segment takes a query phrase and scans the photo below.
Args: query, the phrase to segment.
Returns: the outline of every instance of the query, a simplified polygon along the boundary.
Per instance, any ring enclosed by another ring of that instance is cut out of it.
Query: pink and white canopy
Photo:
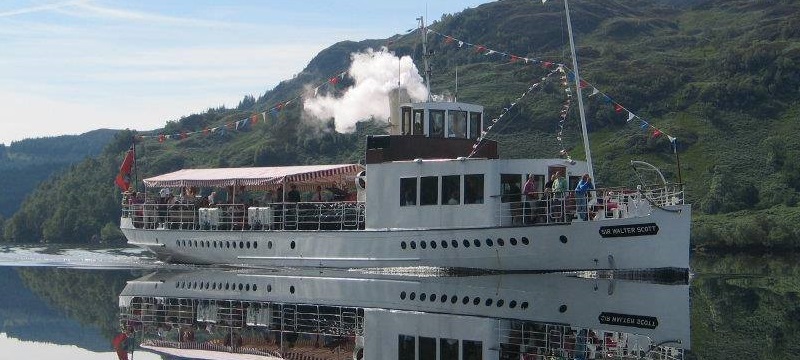
[[[353,178],[363,169],[359,164],[336,164],[334,165],[320,165],[272,167],[225,168],[203,169],[185,169],[149,178],[143,180],[146,187],[175,187],[194,186],[199,187],[254,186],[267,186],[288,183],[308,184],[340,181],[344,178]]]

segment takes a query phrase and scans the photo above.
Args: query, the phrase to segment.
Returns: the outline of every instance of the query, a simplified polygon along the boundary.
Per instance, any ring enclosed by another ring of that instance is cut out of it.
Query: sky
[[[455,13],[491,0],[414,0],[392,1],[358,0],[311,0],[303,1],[251,0],[153,0],[131,1],[101,0],[3,0],[0,4],[0,143],[6,144],[26,138],[79,134],[99,128],[150,130],[162,127],[168,121],[219,106],[235,107],[245,95],[258,96],[301,71],[318,52],[339,41],[387,38],[417,26],[417,16],[436,21],[445,13]]]

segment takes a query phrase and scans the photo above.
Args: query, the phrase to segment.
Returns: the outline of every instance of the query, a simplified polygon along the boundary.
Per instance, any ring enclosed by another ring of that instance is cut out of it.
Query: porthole
[[[180,246],[181,244],[180,240],[176,240],[176,246]]]
[[[185,288],[185,281],[181,281],[180,287],[183,288]]]
[[[504,300],[502,299],[498,299],[496,303],[497,308],[498,307],[502,307],[504,304]]]
[[[419,296],[420,301],[425,301],[426,299],[426,293],[421,293]]]
[[[469,298],[468,296],[464,296],[462,299],[462,304],[466,304],[465,305],[469,303]]]
[[[239,247],[240,249],[244,249],[244,242],[242,241],[239,242]]]
[[[493,245],[493,240],[489,238],[487,238],[486,241],[486,245],[490,247],[494,246]]]
[[[233,248],[235,249],[237,248],[237,244],[234,240],[232,243]]]
[[[426,249],[427,247],[427,243],[425,241],[421,241],[420,243],[420,247],[423,249]]]
[[[436,249],[437,248],[437,244],[436,241],[431,240],[430,242],[430,246],[432,249]]]
[[[296,245],[296,244],[294,240],[290,242],[290,247],[291,249],[295,249]]]
[[[186,241],[184,240],[183,239],[182,244],[185,248],[186,245]]]
[[[470,246],[470,242],[466,239],[464,239],[463,241],[463,245],[466,249],[467,248]]]
[[[188,243],[188,247],[192,247],[192,242],[191,239]]]
[[[405,250],[407,247],[407,245],[405,241],[402,241],[400,245],[401,249]]]
[[[248,240],[248,242],[246,242],[246,248],[249,249],[251,248],[251,244]]]
[[[226,241],[226,248],[230,248],[230,242],[228,241]]]
[[[290,293],[293,294],[295,293],[295,288],[294,286],[290,286]]]
[[[254,240],[252,244],[254,249],[257,249],[258,245],[258,242],[255,241]]]
[[[212,242],[213,248],[217,248],[217,241],[214,241]]]
[[[200,241],[200,247],[203,248],[205,247],[205,243],[202,241]]]
[[[267,287],[267,292],[271,292],[272,291],[272,287],[271,284],[268,284]]]
[[[245,287],[245,291],[250,291],[250,284],[246,284]]]
[[[441,303],[445,303],[446,302],[448,298],[447,295],[444,295],[440,296],[440,301]]]
[[[474,239],[473,242],[475,246],[476,247],[480,247],[481,245],[481,241],[478,239]]]
[[[517,304],[518,303],[514,300],[512,300],[511,302],[510,300],[509,307],[513,309],[514,308],[516,308]]]
[[[205,284],[205,289],[209,289],[210,288],[210,284],[211,283],[207,282]]]
[[[458,241],[454,239],[454,240],[451,241],[451,244],[453,248],[458,248]]]
[[[522,237],[521,240],[522,244],[525,245],[529,245],[529,239],[526,237]]]
[[[436,300],[436,296],[435,294],[431,294],[429,298],[430,301],[433,302]]]
[[[197,282],[193,282],[193,289],[197,289]]]
[[[225,290],[229,290],[229,283],[226,282],[225,285]]]
[[[253,284],[252,287],[252,289],[254,292],[257,291],[257,284]]]
[[[473,304],[475,305],[479,305],[481,301],[480,297],[475,297],[473,300]]]
[[[210,248],[210,241],[206,241],[206,247],[209,248]]]
[[[442,240],[441,243],[441,247],[445,249],[448,248],[448,242],[446,240]]]
[[[568,240],[568,239],[565,235],[561,235],[559,238],[560,242],[566,244]]]
[[[513,237],[509,239],[509,241],[511,245],[516,246],[517,244],[517,239]]]
[[[529,303],[527,302],[523,302],[520,304],[520,308],[523,309],[527,309],[529,307]]]
[[[505,241],[501,238],[498,238],[497,240],[497,244],[500,246],[504,246],[505,245]]]
[[[273,246],[272,241],[268,241],[267,246],[268,249],[272,249]]]
[[[215,282],[216,283],[212,283],[212,290],[216,290],[217,287],[217,283]]]
[[[416,249],[416,243],[415,241],[411,241],[410,244],[411,249]]]
[[[196,240],[194,240],[194,246],[195,248],[198,247],[198,244]]]
[[[180,283],[178,282],[176,282],[175,285],[176,288],[179,288],[180,287]]]
[[[450,301],[453,305],[454,304],[457,302],[458,298],[456,295],[452,295],[454,296],[451,296]]]
[[[415,300],[416,296],[415,292],[411,292],[409,295],[409,299],[411,300]]]
[[[485,306],[491,306],[493,302],[494,301],[490,298],[489,298],[485,300]]]
[[[567,311],[567,305],[563,304],[559,307],[559,310],[557,310],[561,313],[563,313]]]
[[[407,295],[405,291],[401,291],[400,295],[400,299],[402,300],[406,300],[405,299]]]

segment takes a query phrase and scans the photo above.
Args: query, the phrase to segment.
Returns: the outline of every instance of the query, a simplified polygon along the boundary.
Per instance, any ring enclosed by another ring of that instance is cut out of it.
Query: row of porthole
[[[228,249],[230,248],[237,249],[237,244],[240,249],[250,248],[257,249],[258,247],[258,242],[254,241],[253,242],[247,241],[230,241],[188,240],[176,240],[176,246],[203,248],[211,248]],[[267,241],[267,249],[272,249],[273,246],[272,241]],[[294,241],[292,241],[291,248],[294,249]]]
[[[234,283],[229,283],[215,282],[191,282],[181,281],[175,283],[175,287],[182,289],[229,290],[237,290],[237,286],[239,291],[257,291],[257,284],[252,284]],[[289,289],[291,294],[295,294],[295,288],[292,284]],[[267,292],[272,292],[272,287],[270,283],[266,287]]]
[[[451,304],[457,304],[459,297],[455,295],[449,297],[445,294],[438,296],[434,294],[427,295],[426,293],[419,293],[419,301],[426,301],[426,299],[431,302],[436,302],[437,298],[441,303],[445,303],[449,300]],[[492,306],[493,303],[497,308],[505,306],[505,302],[503,299],[499,299],[495,302],[492,298],[488,298],[483,301],[485,306]],[[403,290],[400,294],[400,299],[404,301],[407,297],[410,300],[414,300],[418,297],[414,291],[408,294]],[[460,299],[462,304],[466,305],[470,303],[470,296],[464,296]],[[471,301],[473,305],[477,305],[481,304],[481,297],[474,297]],[[518,304],[516,300],[512,300],[508,303],[508,307],[512,309],[516,308]],[[529,302],[524,301],[519,304],[520,309],[527,309],[529,306]]]
[[[505,240],[501,238],[496,239],[496,241],[488,237],[484,242],[486,246],[491,247],[495,245],[500,246],[505,246]],[[449,244],[447,240],[440,240],[441,248],[445,249],[449,247],[455,248],[459,248],[459,242],[453,238]],[[421,249],[426,249],[429,245],[431,249],[437,249],[437,243],[434,239],[428,242],[420,240],[419,245]],[[401,249],[407,249],[409,246],[412,250],[417,248],[417,242],[412,240],[411,242],[401,241],[400,245]],[[519,242],[520,242],[524,245],[530,245],[530,240],[526,237],[521,237]],[[515,246],[518,244],[518,240],[513,237],[508,240],[510,245]],[[474,239],[472,243],[475,247],[480,247],[483,243],[478,239]],[[468,239],[464,239],[462,243],[464,248],[469,248],[471,244]]]

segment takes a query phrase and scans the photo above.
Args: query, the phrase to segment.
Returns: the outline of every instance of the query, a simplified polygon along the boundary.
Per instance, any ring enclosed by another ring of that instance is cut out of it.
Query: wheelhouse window
[[[420,205],[436,205],[438,202],[438,192],[439,188],[438,183],[439,178],[436,176],[432,176],[428,177],[420,177]]]
[[[482,131],[482,113],[476,112],[469,112],[469,139],[477,139]]]
[[[457,339],[453,339],[441,338],[439,344],[439,360],[458,360],[459,350],[459,342]]]
[[[445,110],[430,110],[430,118],[429,137],[444,137],[444,126]]]
[[[414,336],[406,335],[398,335],[398,360],[415,360],[415,340],[416,340]]]
[[[419,343],[418,360],[436,360],[436,338],[423,337],[419,337]]]
[[[460,196],[460,175],[452,175],[450,176],[442,176],[441,191],[442,196],[441,199],[441,205],[458,205],[461,203]]]
[[[413,110],[413,135],[424,135],[424,109]]]
[[[464,176],[464,204],[482,204],[484,201],[484,174],[468,174]]]
[[[402,107],[401,112],[401,131],[402,135],[412,135],[412,115],[410,107]]]
[[[466,138],[467,132],[467,111],[458,111],[452,110],[448,112],[448,120],[447,124],[448,132],[448,137],[453,138]]]
[[[505,203],[510,202],[517,202],[521,201],[521,184],[522,174],[501,174],[501,201]]]
[[[482,342],[480,341],[463,340],[462,344],[463,348],[462,356],[462,360],[482,360],[483,351],[482,348]]]
[[[400,178],[400,206],[412,206],[417,205],[417,178]]]

